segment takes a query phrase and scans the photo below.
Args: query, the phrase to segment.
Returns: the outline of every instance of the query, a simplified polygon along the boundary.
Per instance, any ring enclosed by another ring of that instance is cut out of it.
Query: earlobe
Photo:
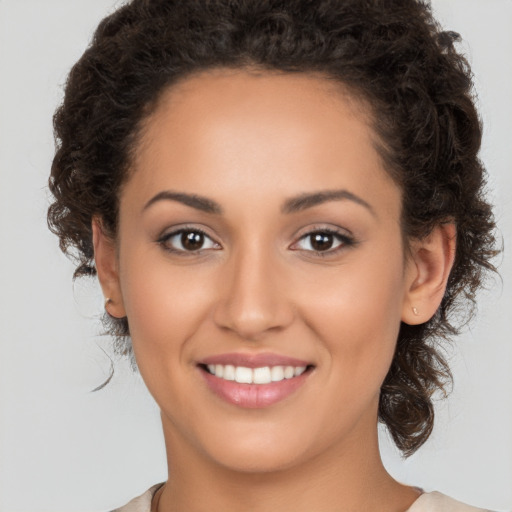
[[[402,321],[408,324],[413,325],[424,323],[431,319],[437,310],[443,298],[451,270],[454,262],[456,249],[456,227],[454,223],[444,223],[435,227],[429,235],[423,239],[411,242],[409,260],[407,264],[406,291],[403,304]]]
[[[118,266],[118,262],[115,243],[103,230],[101,220],[94,216],[92,223],[93,242],[95,263],[98,277],[105,299],[105,308],[110,315],[117,318],[124,318],[126,315],[123,303],[119,279]]]

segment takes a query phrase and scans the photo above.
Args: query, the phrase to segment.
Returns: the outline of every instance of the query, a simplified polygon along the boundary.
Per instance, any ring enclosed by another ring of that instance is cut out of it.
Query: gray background
[[[90,393],[107,376],[111,363],[100,347],[108,347],[108,341],[101,336],[97,316],[102,308],[101,295],[95,283],[81,282],[71,285],[72,264],[58,252],[57,241],[46,229],[45,214],[48,202],[46,182],[53,151],[51,116],[62,95],[62,88],[68,69],[82,53],[98,21],[118,3],[112,0],[0,0],[0,343],[0,512],[69,512],[102,511],[122,504],[166,477],[166,464],[158,410],[138,376],[131,376],[127,363],[116,362],[116,377],[102,392]],[[450,399],[437,405],[437,424],[431,440],[414,456],[403,463],[383,431],[381,448],[387,466],[397,479],[431,490],[436,489],[467,502],[497,510],[512,510],[512,344],[510,340],[510,321],[512,314],[512,260],[506,252],[500,266],[503,281],[490,282],[490,290],[481,294],[479,315],[449,353],[456,382]],[[435,0],[433,6],[443,25],[464,35],[463,47],[473,65],[485,129],[482,157],[491,174],[490,187],[502,236],[512,241],[512,176],[511,169],[512,121],[512,0]]]

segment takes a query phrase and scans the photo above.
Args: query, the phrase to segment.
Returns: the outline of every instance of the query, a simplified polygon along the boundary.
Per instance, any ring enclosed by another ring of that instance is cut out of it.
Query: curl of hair
[[[419,326],[402,325],[392,366],[382,386],[378,416],[387,426],[397,446],[407,457],[426,441],[432,429],[434,414],[431,396],[451,379],[449,368],[436,343],[456,333],[471,314],[476,292],[496,253],[492,210],[484,197],[486,172],[477,156],[481,140],[481,127],[473,100],[471,71],[465,59],[454,48],[459,35],[439,30],[426,1],[413,0],[132,0],[103,20],[96,31],[91,44],[72,69],[67,80],[64,100],[54,117],[56,148],[49,185],[54,198],[48,213],[49,228],[59,236],[61,249],[77,260],[76,276],[95,275],[91,226],[92,216],[99,216],[107,233],[115,239],[120,190],[128,175],[143,122],[151,114],[163,90],[192,74],[215,68],[246,68],[288,73],[318,73],[343,85],[370,107],[380,153],[386,169],[403,191],[402,227],[405,240],[425,237],[441,222],[456,222],[457,246],[455,262],[442,303],[433,319]],[[110,319],[109,332],[129,344],[129,321]]]

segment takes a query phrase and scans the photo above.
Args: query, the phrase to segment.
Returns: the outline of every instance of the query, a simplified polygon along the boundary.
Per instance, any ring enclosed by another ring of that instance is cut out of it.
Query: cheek
[[[164,258],[146,254],[121,262],[121,277],[123,297],[134,349],[139,366],[148,364],[148,366],[161,364],[164,356],[167,364],[179,361],[189,339],[208,313],[207,305],[211,299],[211,293],[200,271],[169,264]],[[134,255],[135,249],[128,248],[126,254]],[[166,356],[172,354],[172,358]]]
[[[341,266],[333,273],[316,276],[315,286],[302,294],[302,313],[311,329],[315,331],[317,339],[322,340],[333,367],[331,378],[343,381],[343,389],[367,389],[369,393],[377,392],[389,368],[394,352],[400,326],[404,283],[402,262],[391,259],[371,257],[358,259],[357,264]]]

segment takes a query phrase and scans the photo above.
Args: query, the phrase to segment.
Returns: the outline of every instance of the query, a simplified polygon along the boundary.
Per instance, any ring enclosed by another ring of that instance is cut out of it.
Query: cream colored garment
[[[490,511],[470,506],[455,500],[439,492],[423,493],[406,512],[492,512]]]
[[[135,498],[125,505],[110,512],[151,512],[151,503],[153,496],[158,489],[164,483],[160,483],[154,485],[143,494]]]
[[[486,510],[473,507],[464,504],[438,492],[423,493],[406,512],[491,512]],[[163,484],[160,483],[153,486],[142,495],[132,500],[124,506],[111,512],[150,512],[152,498],[157,489]]]

